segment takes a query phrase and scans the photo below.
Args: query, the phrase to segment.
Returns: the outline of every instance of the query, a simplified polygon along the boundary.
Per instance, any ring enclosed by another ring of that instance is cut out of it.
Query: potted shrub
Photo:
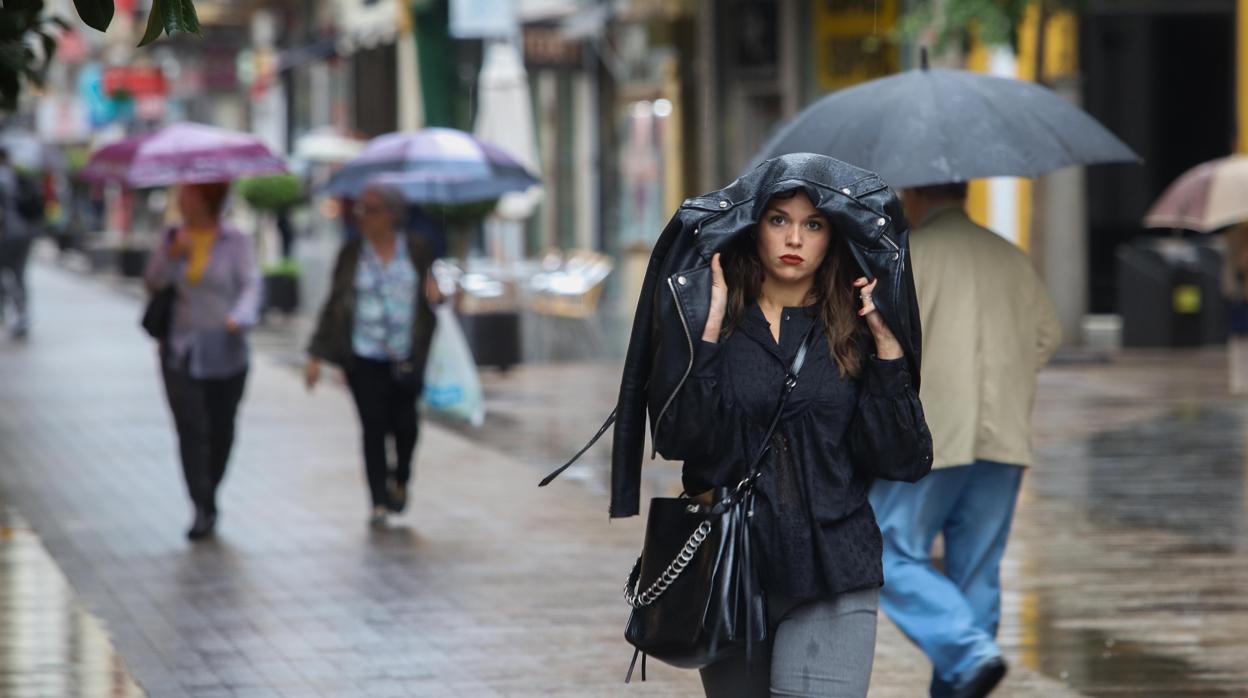
[[[236,191],[255,211],[281,217],[292,207],[304,201],[303,186],[298,176],[287,174],[240,179]],[[295,312],[299,305],[299,284],[301,272],[299,264],[291,257],[285,255],[291,250],[284,250],[279,262],[265,266],[263,270],[264,296],[264,310],[275,310],[288,314]]]
[[[304,195],[302,183],[297,176],[290,174],[273,175],[240,179],[236,186],[236,192],[251,206],[259,211],[274,212],[297,205],[303,201]]]
[[[273,310],[288,314],[294,313],[298,308],[300,303],[299,284],[301,270],[298,262],[290,258],[286,258],[272,265],[266,266],[263,270],[264,298],[264,309]]]

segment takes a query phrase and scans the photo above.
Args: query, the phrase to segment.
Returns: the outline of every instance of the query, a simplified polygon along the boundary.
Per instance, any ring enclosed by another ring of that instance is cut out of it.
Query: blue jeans
[[[881,591],[881,606],[898,627],[924,651],[933,664],[933,696],[938,696],[946,687],[964,684],[983,663],[1002,655],[996,641],[1000,612],[999,566],[1004,553],[1024,467],[978,460],[970,465],[936,469],[916,484],[877,480],[869,497],[883,535],[885,585]],[[930,553],[936,534],[944,534],[944,574],[933,565]]]

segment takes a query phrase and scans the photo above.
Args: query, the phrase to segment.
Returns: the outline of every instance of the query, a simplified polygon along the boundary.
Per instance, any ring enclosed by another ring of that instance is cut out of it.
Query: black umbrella
[[[1030,82],[958,70],[927,68],[922,68],[860,84],[823,97],[780,128],[756,155],[754,165],[771,157],[796,152],[813,152],[833,157],[877,172],[893,188],[960,182],[982,177],[1005,176],[1034,177],[1066,166],[1116,162],[1138,162],[1140,157],[1095,119],[1050,90]]]

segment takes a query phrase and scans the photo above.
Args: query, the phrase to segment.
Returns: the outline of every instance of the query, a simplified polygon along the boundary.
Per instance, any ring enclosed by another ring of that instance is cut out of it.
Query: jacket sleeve
[[[689,376],[664,413],[657,429],[655,448],[665,459],[685,462],[686,481],[692,473],[694,481],[725,482],[732,476],[725,472],[743,467],[746,446],[741,440],[745,432],[739,412],[721,388],[722,362],[722,344],[702,340],[695,350],[694,363]]]
[[[234,272],[241,289],[228,316],[244,327],[252,327],[258,322],[262,291],[260,272],[252,251],[250,241],[240,237],[237,247],[237,254],[234,260]]]
[[[665,256],[683,228],[679,214],[671,219],[655,244],[644,279],[633,322],[616,406],[611,461],[611,494],[608,514],[612,519],[638,515],[640,508],[640,491],[642,460],[645,443],[647,404],[654,342],[652,336],[655,296]]]
[[[341,295],[344,291],[340,282],[345,272],[344,266],[347,262],[347,249],[345,245],[339,252],[335,262],[331,280],[331,286],[329,295],[322,306],[316,327],[309,342],[307,351],[310,356],[323,360],[334,362],[341,361],[341,357],[336,356],[333,349],[336,344],[333,334],[338,328],[333,327],[333,309],[338,305]]]
[[[920,399],[912,385],[906,359],[883,360],[872,356],[867,361],[855,416],[848,435],[849,454],[856,469],[874,478],[914,482],[925,476],[932,467],[932,438],[926,423]]]

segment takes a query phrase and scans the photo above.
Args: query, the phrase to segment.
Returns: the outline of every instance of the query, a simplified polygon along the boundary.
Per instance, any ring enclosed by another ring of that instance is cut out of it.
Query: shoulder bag
[[[172,326],[174,308],[177,300],[176,281],[154,292],[150,295],[142,316],[140,324],[147,334],[154,339],[162,341],[168,337]],[[165,234],[163,244],[168,245],[176,233],[176,229],[168,229]]]
[[[687,497],[651,499],[643,550],[625,584],[625,597],[632,609],[625,631],[626,640],[636,648],[625,681],[630,682],[639,653],[642,658],[641,679],[645,681],[645,662],[647,655],[681,668],[702,668],[738,653],[751,654],[754,646],[766,640],[768,623],[765,600],[754,564],[750,526],[756,481],[784,407],[804,363],[816,324],[807,332],[786,375],[778,406],[746,476],[733,488],[719,488],[714,505],[699,504]]]

